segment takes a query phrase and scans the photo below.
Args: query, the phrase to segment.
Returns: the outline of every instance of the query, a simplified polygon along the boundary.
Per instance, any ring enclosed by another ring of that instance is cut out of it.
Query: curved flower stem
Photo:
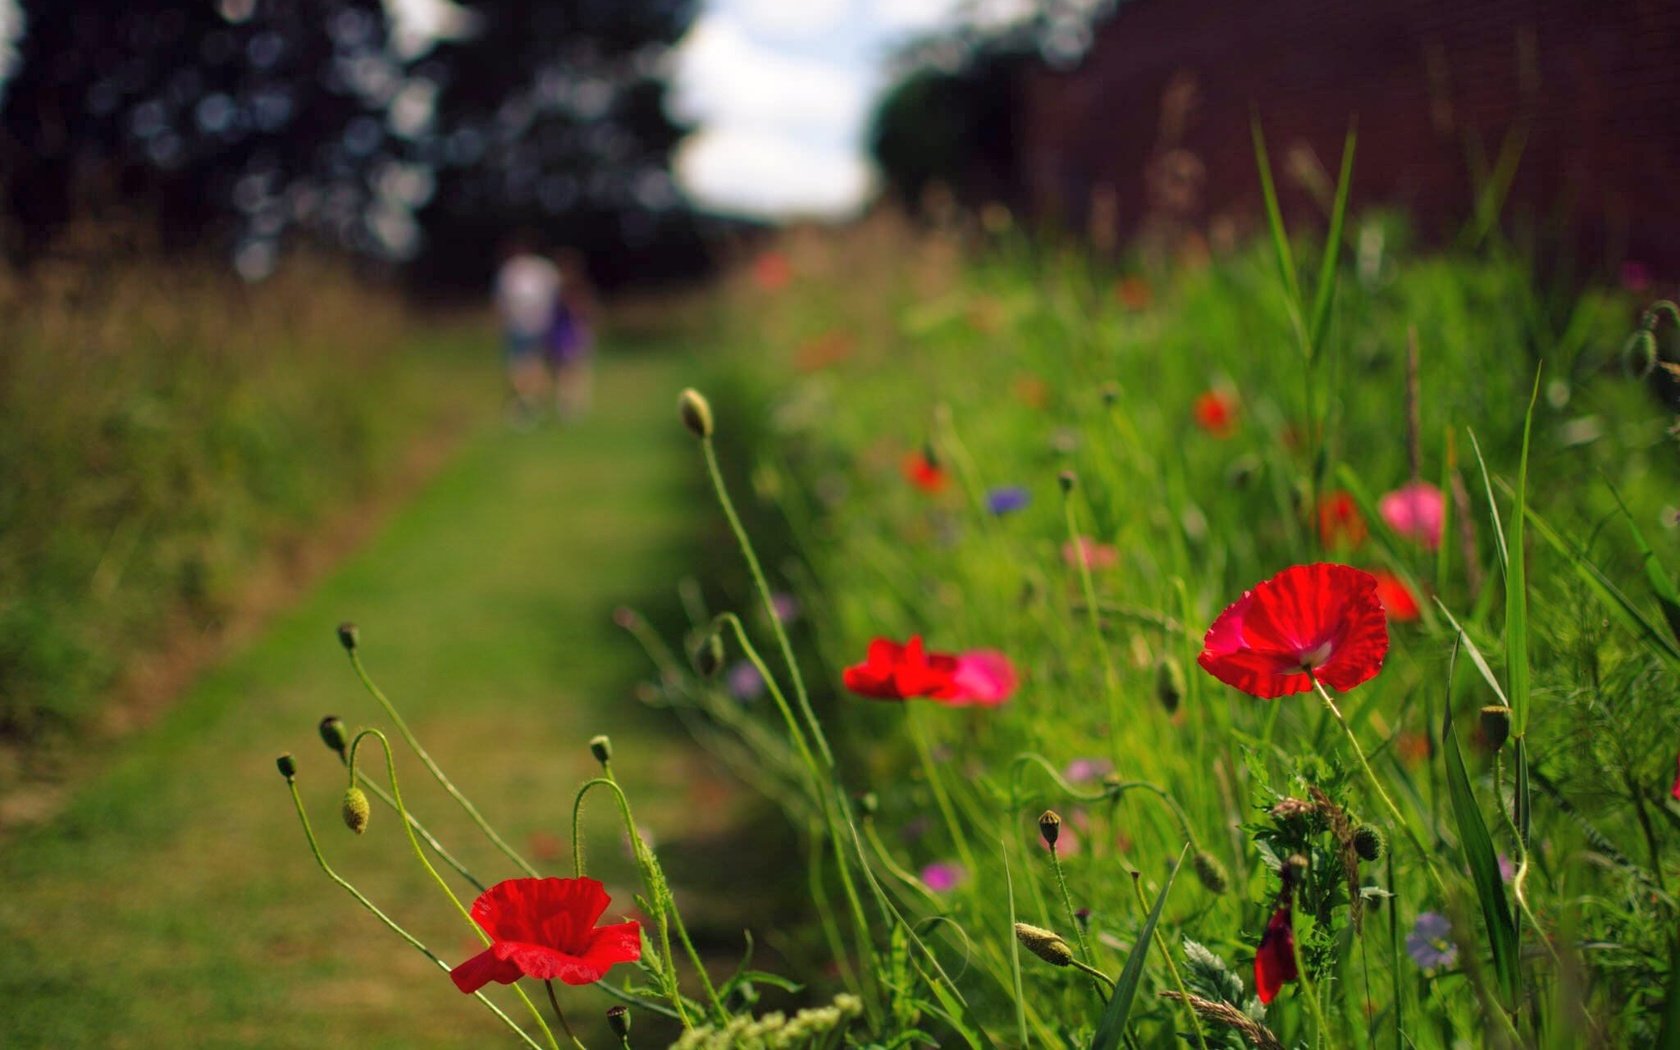
[[[456,787],[421,744],[391,702],[375,684],[367,673],[356,649],[349,649],[349,657],[353,667],[364,686],[381,706],[400,734],[442,787],[459,804],[469,817],[494,845],[528,876],[538,877],[538,871],[506,843],[481,815],[473,804]]]
[[[938,809],[947,826],[953,844],[966,870],[974,876],[978,876],[978,869],[934,759],[921,721],[913,710],[909,701],[904,701],[906,723],[909,727],[909,734]]]
[[[801,728],[786,698],[762,657],[750,640],[739,617],[730,611],[718,615],[713,622],[719,625],[727,625],[732,631],[743,653],[759,674],[784,720],[802,759],[814,775],[820,774],[820,768],[812,752],[807,736]]]
[[[440,859],[446,863],[481,893],[488,888],[466,868],[463,863],[452,855],[418,818],[409,815],[407,819],[411,826]],[[377,781],[358,770],[354,778],[371,794],[393,810],[399,812],[395,800]],[[341,762],[348,762],[347,752],[339,752]]]
[[[1092,977],[1094,984],[1099,981],[1107,987],[1108,993],[1112,994],[1116,985],[1115,980],[1102,971],[1077,959],[1071,959],[1068,964]],[[1099,998],[1103,994],[1100,984],[1098,988]]]
[[[555,1014],[563,1030],[574,1045],[580,1050],[586,1050],[569,1024],[559,1003],[554,987],[553,979],[544,980],[544,985]]]
[[[1317,989],[1300,954],[1298,942],[1293,930],[1293,896],[1292,891],[1286,897],[1290,905],[1291,928],[1290,933],[1290,947],[1301,989],[1301,996],[1306,1002],[1314,1027],[1313,1047],[1322,1045],[1328,1030],[1328,1022],[1317,994]]]
[[[616,782],[606,777],[598,777],[583,783],[574,799],[572,815],[572,835],[574,862],[574,877],[582,878],[584,871],[584,861],[580,829],[582,806],[589,791],[596,786],[608,787],[618,799],[621,814],[630,830],[632,847],[647,893],[647,903],[654,913],[652,917],[657,928],[661,945],[662,961],[659,971],[665,986],[664,991],[675,1009],[684,1028],[692,1026],[676,977],[667,916],[667,901],[643,860],[644,845],[636,832],[624,792]]]
[[[1189,993],[1163,934],[1156,928],[1153,932],[1153,939],[1165,962],[1191,1023],[1200,1050],[1208,1050],[1208,1048],[1199,1018],[1190,1003]],[[1142,891],[1140,875],[1134,871],[1132,881],[1135,895],[1143,915],[1150,912],[1150,905]]]
[[[367,911],[411,946],[447,972],[451,968],[426,946],[392,919],[350,883],[338,874],[327,862],[315,836],[294,780],[288,780],[288,787],[311,852],[318,865],[329,878],[347,892]],[[534,1050],[542,1050],[542,1046],[481,992],[474,992],[474,996],[530,1047]]]
[[[936,894],[924,881],[897,862],[887,849],[876,828],[874,820],[866,816],[861,820],[862,834],[876,855],[883,868],[905,885],[915,890],[935,907],[942,907],[943,903]]]
[[[792,681],[801,712],[821,753],[825,767],[834,768],[835,759],[810,703],[809,696],[789,639],[778,615],[769,585],[754,549],[726,488],[712,438],[708,435],[701,442],[706,467],[720,505],[745,559]]]
[[[1309,672],[1309,677],[1322,703],[1343,731],[1369,786],[1381,802],[1395,825],[1399,827],[1419,854],[1427,871],[1443,901],[1449,897],[1446,885],[1435,865],[1429,851],[1410,823],[1402,815],[1374,773],[1355,735],[1332,698],[1317,677]]]
[[[1073,787],[1044,756],[1031,752],[1018,754],[1012,762],[1010,769],[1010,807],[1012,811],[1020,809],[1019,774],[1022,765],[1037,764],[1071,800],[1086,802],[1117,800],[1130,790],[1143,790],[1156,797],[1171,813],[1192,850],[1200,850],[1199,841],[1182,806],[1170,792],[1148,781],[1119,781],[1107,783],[1101,791],[1081,791]]]
[[[394,754],[388,739],[382,731],[372,728],[366,728],[359,731],[352,740],[348,752],[347,766],[352,780],[356,775],[356,759],[361,742],[371,736],[378,741],[383,752],[392,796],[399,813],[403,819],[403,828],[415,855],[423,867],[454,905],[468,925],[485,945],[491,944],[491,939],[428,859],[416,835],[403,802],[394,762]],[[553,1047],[558,1050],[558,1043],[543,1019],[541,1012],[520,987],[515,983],[514,992],[528,1008]]]

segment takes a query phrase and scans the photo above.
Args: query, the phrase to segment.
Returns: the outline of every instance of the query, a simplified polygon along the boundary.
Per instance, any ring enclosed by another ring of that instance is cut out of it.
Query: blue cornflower
[[[1434,912],[1424,912],[1419,915],[1405,942],[1408,954],[1421,969],[1433,970],[1452,966],[1456,962],[1458,951],[1457,945],[1450,940],[1450,922],[1445,916]]]
[[[1023,508],[1029,504],[1031,499],[1029,491],[1025,487],[1011,485],[994,488],[986,494],[986,505],[992,515],[1001,516]]]

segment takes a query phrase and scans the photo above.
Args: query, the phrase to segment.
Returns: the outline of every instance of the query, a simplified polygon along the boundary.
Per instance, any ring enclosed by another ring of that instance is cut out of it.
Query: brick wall
[[[1479,147],[1490,168],[1509,132],[1526,127],[1525,147],[1505,215],[1507,227],[1531,225],[1554,247],[1573,246],[1585,266],[1614,266],[1627,257],[1680,274],[1680,0],[1130,0],[1100,29],[1086,61],[1068,73],[1036,68],[1021,81],[1019,176],[1030,207],[1077,223],[1086,221],[1094,191],[1113,200],[1122,233],[1134,233],[1153,201],[1196,225],[1253,225],[1259,215],[1259,192],[1249,132],[1250,112],[1261,115],[1288,212],[1299,215],[1319,210],[1288,170],[1290,147],[1310,149],[1332,180],[1348,118],[1357,116],[1360,134],[1354,189],[1356,207],[1390,202],[1410,210],[1423,234],[1436,242],[1454,235],[1473,213],[1472,159]]]

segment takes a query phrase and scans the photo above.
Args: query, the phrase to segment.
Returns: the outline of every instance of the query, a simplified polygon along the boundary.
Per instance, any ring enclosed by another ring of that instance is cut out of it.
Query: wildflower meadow
[[[302,760],[279,759],[329,907],[363,911],[442,972],[413,995],[481,997],[486,1045],[744,1047],[1680,1047],[1680,728],[1674,690],[1680,655],[1671,303],[1592,285],[1555,292],[1522,254],[1496,236],[1446,252],[1413,251],[1396,215],[1349,213],[1347,168],[1320,230],[1286,229],[1275,206],[1260,235],[1217,252],[1102,258],[993,209],[916,232],[884,220],[841,235],[789,234],[742,271],[702,320],[719,346],[671,396],[713,537],[694,579],[672,579],[689,624],[675,632],[626,607],[614,619],[648,660],[640,702],[678,716],[716,761],[772,802],[805,863],[779,873],[807,898],[804,918],[746,926],[726,952],[691,935],[683,898],[635,815],[640,785],[618,775],[610,718],[585,740],[597,771],[568,796],[524,799],[571,839],[569,863],[533,865],[458,788],[376,682],[379,649],[346,623],[338,637],[370,699],[360,712],[319,726],[346,779],[341,814],[308,812],[296,790]],[[334,869],[349,831],[390,820],[480,947],[463,956],[428,947]],[[394,753],[408,750],[500,854],[494,870],[468,869],[404,802]],[[609,894],[579,837],[585,812],[619,825],[636,878]]]

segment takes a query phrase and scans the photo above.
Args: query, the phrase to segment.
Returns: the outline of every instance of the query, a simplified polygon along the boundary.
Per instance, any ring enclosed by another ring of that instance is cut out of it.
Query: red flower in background
[[[472,918],[492,939],[491,946],[449,971],[459,990],[472,994],[491,981],[509,985],[524,976],[579,985],[598,982],[614,964],[638,961],[641,951],[640,926],[634,921],[599,927],[594,926],[611,901],[600,882],[590,878],[517,878],[498,883],[478,897],[471,909]]]
[[[1384,571],[1377,571],[1372,573],[1377,585],[1377,595],[1383,609],[1390,620],[1396,622],[1410,622],[1418,619],[1422,613],[1418,600],[1406,583],[1394,574]]]
[[[1231,437],[1235,432],[1239,406],[1234,396],[1217,390],[1210,390],[1198,395],[1193,406],[1193,417],[1199,427],[1216,438],[1223,439]]]
[[[1431,550],[1439,546],[1444,525],[1445,499],[1439,488],[1426,482],[1415,481],[1384,495],[1379,501],[1378,510],[1383,519],[1396,534],[1418,543]]]
[[[1324,547],[1332,548],[1342,544],[1352,549],[1359,546],[1367,539],[1368,529],[1352,496],[1347,491],[1337,490],[1323,496],[1317,509],[1319,536]]]
[[[906,457],[902,464],[905,477],[918,488],[927,493],[936,493],[943,490],[949,478],[944,470],[923,452],[915,452]]]
[[[1061,551],[1064,562],[1076,569],[1082,563],[1091,570],[1102,570],[1114,568],[1118,564],[1119,556],[1117,549],[1111,545],[1102,543],[1089,537],[1082,536],[1064,543]]]
[[[1387,622],[1378,593],[1378,582],[1372,575],[1346,565],[1317,563],[1288,568],[1254,587],[1219,615],[1207,632],[1198,664],[1218,680],[1264,700],[1311,690],[1313,679],[1344,693],[1378,674],[1388,647]]]
[[[1263,1004],[1270,1004],[1279,992],[1283,984],[1295,981],[1298,977],[1294,953],[1291,908],[1287,900],[1276,909],[1268,923],[1257,950],[1254,963],[1254,977],[1256,993]]]
[[[1677,772],[1676,780],[1671,790],[1672,797],[1678,801],[1680,801],[1680,772]]]
[[[955,678],[958,668],[958,658],[950,654],[925,651],[921,636],[913,636],[903,646],[886,638],[877,638],[870,643],[864,663],[845,668],[842,679],[845,687],[856,694],[877,699],[902,700],[914,697],[955,698],[960,694]]]
[[[777,292],[784,288],[791,282],[793,275],[792,265],[786,255],[778,251],[768,250],[757,256],[752,265],[753,282],[762,290],[768,292]]]

